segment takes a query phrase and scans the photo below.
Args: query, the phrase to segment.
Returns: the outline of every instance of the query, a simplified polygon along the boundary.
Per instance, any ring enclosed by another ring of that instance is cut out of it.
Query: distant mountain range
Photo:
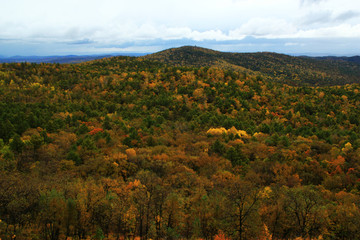
[[[333,85],[360,82],[360,56],[350,57],[296,57],[287,55],[268,52],[246,53],[239,53],[221,52],[199,47],[185,46],[186,47],[174,48],[144,56],[144,58],[179,66],[212,67],[220,67],[235,70],[237,69],[258,75],[278,81],[293,85],[302,85],[306,84],[313,85]]]
[[[73,63],[78,63],[90,61],[105,58],[122,55],[120,54],[112,54],[110,55],[85,55],[79,56],[75,55],[59,56],[21,56],[5,57],[1,57],[0,55],[0,63],[22,62],[39,63],[58,63],[62,64]],[[129,53],[125,55],[128,56],[142,56],[146,54],[136,53]]]
[[[150,60],[159,61],[168,65],[200,67],[217,67],[232,70],[238,70],[255,76],[259,76],[292,85],[340,85],[352,83],[360,83],[360,56],[346,57],[337,57],[333,56],[317,57],[300,56],[298,57],[275,53],[268,52],[246,53],[240,53],[222,52],[204,48],[191,46],[178,47],[147,55],[139,53],[129,53],[125,56],[141,57]],[[78,63],[117,56],[116,55],[97,55],[77,56],[73,55],[65,56],[35,56],[25,57],[21,56],[9,57],[0,57],[0,63],[20,62],[43,63],[58,63],[62,64],[69,63]]]

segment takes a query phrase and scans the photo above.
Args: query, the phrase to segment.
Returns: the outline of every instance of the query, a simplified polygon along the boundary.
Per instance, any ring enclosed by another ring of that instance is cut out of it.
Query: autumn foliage
[[[360,86],[356,84],[322,87],[297,84],[296,86],[279,83],[280,74],[274,78],[240,68],[197,66],[174,66],[141,58],[116,57],[79,64],[0,64],[0,239],[11,239],[15,234],[17,239],[214,239],[360,239],[360,107]]]
[[[101,128],[95,128],[88,133],[91,135],[95,135],[100,132],[101,132],[105,131]]]

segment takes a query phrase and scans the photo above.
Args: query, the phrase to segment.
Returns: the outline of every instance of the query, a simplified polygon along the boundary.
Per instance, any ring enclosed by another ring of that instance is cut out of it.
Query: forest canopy
[[[54,64],[6,63],[0,65],[0,238],[9,239],[15,235],[20,239],[114,239],[139,237],[143,239],[292,239],[298,238],[339,239],[360,239],[360,108],[360,86],[356,83],[330,86],[292,85],[255,71],[217,66],[172,65],[143,58],[115,57],[79,64]]]

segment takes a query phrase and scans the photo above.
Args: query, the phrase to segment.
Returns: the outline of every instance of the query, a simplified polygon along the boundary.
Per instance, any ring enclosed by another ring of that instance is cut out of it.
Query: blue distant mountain
[[[71,63],[79,63],[99,59],[116,56],[135,56],[133,57],[142,56],[146,54],[138,53],[128,53],[126,54],[122,54],[100,55],[86,55],[80,56],[76,55],[58,56],[20,56],[6,57],[0,56],[0,63],[24,62],[37,63],[58,63],[62,64]]]

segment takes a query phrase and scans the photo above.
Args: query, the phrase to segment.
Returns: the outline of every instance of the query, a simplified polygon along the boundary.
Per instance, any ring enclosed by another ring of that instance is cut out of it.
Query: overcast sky
[[[19,55],[42,55],[95,54],[131,52],[153,52],[172,47],[187,45],[196,45],[224,51],[245,52],[270,51],[297,55],[301,54],[314,55],[360,55],[360,0],[180,0],[51,0],[0,0],[0,55],[8,56]]]

